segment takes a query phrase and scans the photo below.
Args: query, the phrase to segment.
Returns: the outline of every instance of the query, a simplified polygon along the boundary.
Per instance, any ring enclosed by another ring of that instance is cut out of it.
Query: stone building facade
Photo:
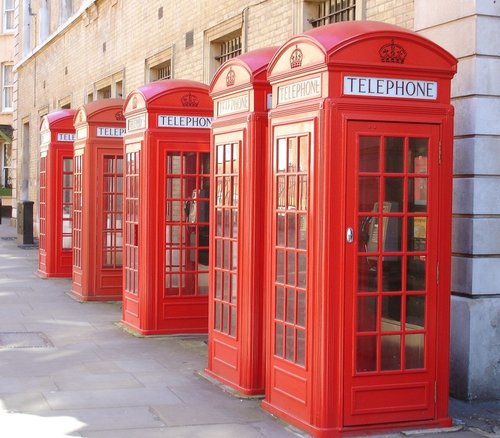
[[[165,0],[19,0],[15,12],[16,33],[15,37],[14,130],[13,145],[17,167],[15,195],[18,201],[31,200],[37,202],[38,184],[39,125],[43,115],[60,108],[75,108],[87,102],[106,97],[123,97],[140,85],[161,78],[189,79],[209,83],[220,63],[236,54],[271,45],[280,45],[290,37],[323,22],[321,17],[328,14],[335,5],[346,9],[338,15],[338,19],[363,19],[383,21],[418,31],[444,47],[459,59],[459,72],[453,83],[453,101],[456,113],[453,286],[452,325],[452,392],[463,399],[498,398],[500,391],[500,280],[500,204],[499,198],[500,160],[497,152],[500,147],[500,86],[497,78],[500,71],[500,43],[495,32],[500,22],[500,3],[493,0],[330,0],[198,0],[190,2]],[[38,213],[35,206],[35,234]]]

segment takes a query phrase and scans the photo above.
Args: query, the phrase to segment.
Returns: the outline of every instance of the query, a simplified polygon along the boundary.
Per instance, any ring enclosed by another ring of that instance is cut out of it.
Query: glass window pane
[[[298,208],[299,210],[306,211],[308,206],[307,207],[308,199],[308,177],[306,176],[300,176],[298,177],[299,187],[299,196],[298,203],[299,201]]]
[[[303,292],[298,291],[300,292],[297,292],[297,325],[303,327],[305,327],[306,317],[306,294]]]
[[[288,180],[287,207],[289,209],[295,209],[297,205],[297,177],[295,176],[290,176],[289,175]]]
[[[382,250],[385,252],[396,252],[402,250],[402,241],[401,237],[402,223],[402,217],[383,217],[383,223],[382,236],[383,246]]]
[[[404,173],[404,137],[386,137],[385,140],[385,172],[390,173]]]
[[[367,212],[378,211],[379,184],[379,177],[359,177],[359,199],[358,212]]]
[[[280,209],[285,209],[286,207],[286,177],[284,176],[278,176],[277,179],[277,208]]]
[[[402,211],[403,207],[404,185],[404,178],[392,178],[388,177],[390,178],[385,178],[385,188],[384,207],[384,211],[397,212]]]
[[[276,244],[279,246],[285,246],[285,217],[286,217],[284,213],[279,213],[277,216],[277,231],[276,229],[277,235],[277,240]]]
[[[406,289],[409,291],[423,291],[427,288],[425,287],[426,281],[426,269],[425,256],[415,256],[411,257],[408,257],[407,264],[407,282]]]
[[[376,336],[358,336],[356,344],[356,372],[367,372],[376,370],[377,346],[377,340]]]
[[[298,253],[298,269],[297,276],[298,274],[297,282],[297,286],[301,288],[306,288],[307,274],[307,269],[306,262],[307,258],[305,253]]]
[[[297,353],[296,364],[304,366],[305,364],[305,349],[306,345],[305,340],[305,331],[301,330],[297,330]]]
[[[425,296],[417,295],[408,295],[406,298],[406,330],[416,330],[424,328],[425,316]]]
[[[416,173],[420,174],[428,172],[427,168],[428,146],[428,139],[424,138],[409,138],[409,149],[410,151],[408,159],[409,159],[408,168],[408,173]]]
[[[377,275],[378,270],[377,267],[377,257],[358,257],[358,291],[363,292],[373,292],[377,291],[378,276]]]
[[[308,137],[307,136],[303,136],[299,138],[299,172],[306,172],[308,171],[309,161],[308,153],[309,145]]]
[[[288,172],[296,172],[297,170],[297,137],[293,137],[288,139]]]
[[[296,246],[296,216],[293,214],[288,214],[287,217],[287,236],[288,234],[287,243],[287,247],[291,248],[295,248]]]
[[[358,297],[357,318],[357,332],[367,332],[376,330],[377,320],[377,297]]]
[[[281,172],[286,171],[287,165],[287,143],[286,139],[282,138],[278,139],[277,156],[277,168],[278,172]]]
[[[287,284],[291,285],[295,285],[296,283],[296,279],[295,275],[296,275],[295,253],[294,251],[290,251],[288,252],[287,253],[287,281],[286,279]]]
[[[427,202],[428,180],[425,176],[421,178],[409,178],[408,185],[409,183],[408,192],[409,190],[408,203],[409,203],[408,208],[409,211],[426,211],[427,207]]]
[[[285,252],[281,250],[277,250],[276,253],[276,281],[280,283],[284,283],[284,264],[285,266],[284,260]]]
[[[280,323],[276,323],[275,326],[275,355],[280,356],[278,357],[283,357],[283,325]]]
[[[286,322],[292,323],[292,325],[295,321],[295,291],[292,289],[287,289],[286,292]]]
[[[401,296],[382,296],[382,314],[381,331],[385,332],[388,331],[401,331]]]
[[[229,332],[230,336],[236,336],[236,325],[237,321],[236,312],[237,308],[233,306],[231,306],[230,311],[230,330]]]
[[[301,249],[306,249],[307,245],[307,215],[303,214],[299,214],[301,215],[298,215],[299,226],[298,235],[298,248]]]
[[[426,235],[427,227],[427,217],[408,217],[408,241],[407,243],[408,247],[408,251],[425,251],[426,247],[427,233]]]
[[[424,358],[425,348],[424,341],[425,339],[424,334],[406,334],[405,337],[405,369],[416,369],[424,367]]]
[[[402,291],[402,266],[401,257],[391,256],[387,256],[383,258],[382,289],[384,291]]]
[[[295,342],[294,329],[295,328],[286,326],[285,328],[286,338],[286,344],[285,348],[286,352],[286,359],[290,361],[294,361],[295,349]]]
[[[380,137],[373,137],[361,136],[359,140],[359,172],[379,172],[380,141]]]
[[[401,335],[387,335],[381,337],[381,370],[397,370],[401,369]]]
[[[275,318],[279,320],[284,320],[284,288],[282,287],[276,287],[276,289]]]

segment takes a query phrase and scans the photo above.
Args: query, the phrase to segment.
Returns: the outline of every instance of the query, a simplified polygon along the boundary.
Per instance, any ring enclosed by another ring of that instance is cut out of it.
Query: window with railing
[[[327,24],[344,21],[352,21],[356,19],[356,0],[329,0],[318,3],[317,10],[317,17],[309,20],[313,27],[319,27]]]
[[[171,61],[170,59],[166,61],[153,67],[151,67],[150,72],[150,77],[151,81],[154,81],[166,79],[171,79],[172,77],[172,66]]]
[[[242,43],[241,32],[231,36],[214,43],[218,45],[219,49],[219,55],[216,55],[215,58],[219,63],[221,65],[226,61],[239,55],[242,53]]]

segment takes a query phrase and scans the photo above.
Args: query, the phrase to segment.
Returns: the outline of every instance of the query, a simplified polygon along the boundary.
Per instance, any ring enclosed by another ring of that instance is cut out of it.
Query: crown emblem
[[[291,68],[294,68],[302,66],[303,54],[302,52],[297,46],[294,51],[292,53],[290,57],[290,64]]]
[[[235,74],[231,67],[226,76],[226,86],[233,86],[235,83]]]
[[[132,99],[132,109],[136,109],[137,107],[138,101],[136,96],[135,95]]]
[[[405,49],[400,45],[396,44],[394,40],[391,40],[391,43],[386,44],[382,46],[379,50],[380,57],[382,62],[386,62],[403,64],[405,60],[407,53]]]
[[[191,94],[192,93],[187,93],[189,94],[183,96],[181,99],[182,105],[186,107],[197,107],[199,103],[199,100],[196,96]]]
[[[125,121],[125,118],[122,111],[117,111],[119,112],[115,113],[115,119],[119,121]]]

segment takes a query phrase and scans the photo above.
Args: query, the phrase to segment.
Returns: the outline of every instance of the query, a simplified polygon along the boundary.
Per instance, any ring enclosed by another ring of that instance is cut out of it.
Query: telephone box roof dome
[[[270,63],[268,69],[270,78],[293,71],[305,71],[328,65],[343,65],[367,67],[388,67],[445,72],[448,76],[452,76],[456,71],[457,60],[449,53],[441,47],[428,39],[413,31],[395,25],[374,21],[350,21],[330,24],[313,29],[293,37],[283,44]]]
[[[44,121],[47,120],[48,127],[53,128],[51,127],[57,126],[58,123],[67,119],[73,119],[76,113],[76,109],[62,109],[49,113],[42,118],[41,125],[43,125]]]

